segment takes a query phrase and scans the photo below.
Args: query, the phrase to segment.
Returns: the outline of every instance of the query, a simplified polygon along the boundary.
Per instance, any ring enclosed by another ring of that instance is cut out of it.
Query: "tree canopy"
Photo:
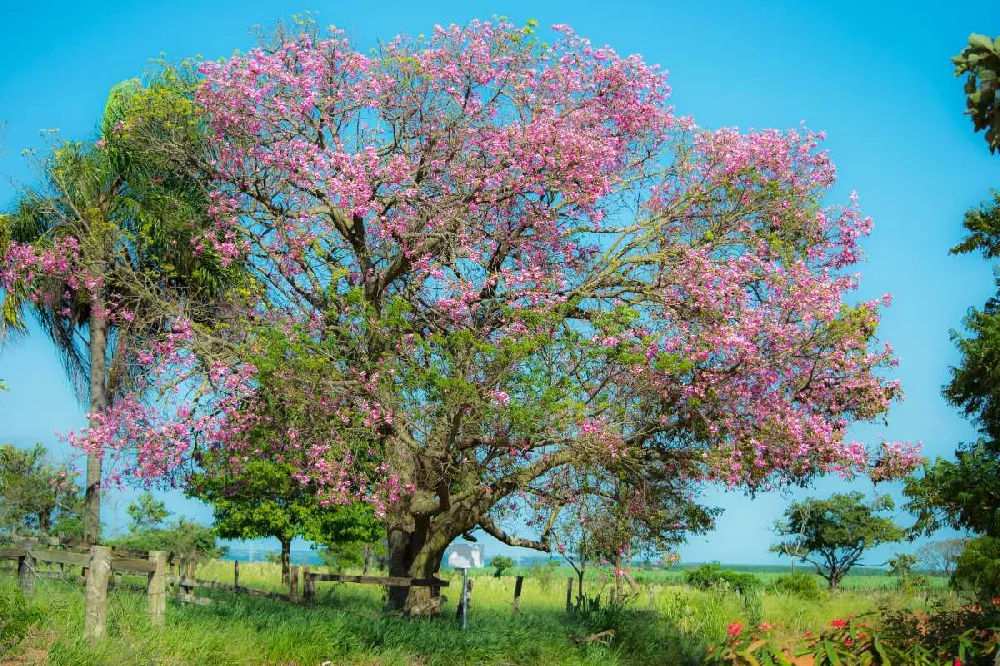
[[[963,321],[964,330],[952,332],[951,336],[959,353],[959,363],[951,369],[951,377],[943,392],[945,398],[975,424],[981,435],[978,441],[961,444],[956,451],[955,460],[939,458],[925,463],[921,475],[906,479],[905,493],[908,498],[907,508],[917,514],[917,529],[927,535],[944,525],[990,536],[1000,536],[1000,493],[996,490],[1000,479],[1000,295],[993,295],[982,308],[972,308]],[[986,137],[992,152],[1000,145],[998,122],[1000,107],[995,101],[1000,60],[1000,38],[992,41],[980,35],[973,35],[967,48],[955,59],[958,74],[968,71],[967,93],[976,131],[987,129]],[[963,226],[967,236],[950,251],[954,254],[978,252],[989,262],[1000,256],[1000,191],[993,191],[991,199],[965,213]]]
[[[1000,104],[997,99],[997,94],[1000,89],[1000,35],[995,40],[980,34],[972,34],[965,49],[951,60],[956,66],[956,76],[968,74],[965,89],[967,96],[967,113],[971,116],[976,132],[985,130],[985,139],[992,153],[1000,149]]]
[[[593,46],[566,26],[554,26],[554,40],[543,41],[527,28],[499,21],[436,28],[429,37],[398,37],[369,54],[356,50],[340,30],[281,32],[246,54],[204,64],[194,98],[209,139],[172,161],[209,175],[212,227],[196,237],[194,247],[246,268],[250,282],[228,292],[224,321],[200,322],[168,307],[170,325],[155,333],[146,368],[131,397],[103,410],[75,442],[89,450],[114,451],[118,470],[132,476],[185,476],[195,451],[245,463],[294,451],[298,474],[317,486],[327,503],[367,503],[386,521],[392,574],[429,577],[452,539],[480,528],[508,542],[549,551],[559,514],[582,500],[571,480],[582,467],[601,471],[585,492],[602,496],[624,478],[634,514],[652,516],[675,500],[669,478],[755,490],[806,481],[817,474],[874,472],[879,480],[907,471],[915,459],[911,446],[887,442],[874,462],[866,447],[845,437],[849,424],[879,418],[899,395],[899,385],[883,376],[895,359],[876,338],[881,299],[857,302],[853,269],[871,225],[856,203],[824,207],[835,172],[820,135],[803,128],[780,131],[705,130],[672,110],[666,75],[640,58]],[[388,603],[413,613],[437,612],[435,590],[393,587]],[[273,345],[280,331],[282,371],[260,382],[255,361]],[[264,441],[253,430],[272,415],[275,401],[281,404],[281,432]],[[529,537],[514,536],[501,523],[526,514],[532,517]],[[147,399],[176,389],[169,405]]]

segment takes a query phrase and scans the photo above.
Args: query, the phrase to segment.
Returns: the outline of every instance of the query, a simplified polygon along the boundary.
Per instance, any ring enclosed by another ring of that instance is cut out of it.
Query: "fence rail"
[[[51,538],[27,538],[14,540],[0,537],[0,560],[15,560],[19,587],[26,598],[33,595],[37,578],[55,578],[86,585],[85,638],[100,639],[106,634],[107,592],[113,574],[144,574],[147,578],[146,590],[150,620],[153,626],[164,626],[168,584],[176,599],[187,603],[206,604],[214,603],[212,598],[194,596],[196,588],[220,590],[232,593],[283,601],[311,603],[315,601],[317,582],[332,582],[379,585],[394,587],[429,587],[439,589],[450,585],[448,580],[437,578],[416,578],[396,576],[347,575],[312,572],[308,566],[291,566],[287,593],[251,588],[239,584],[239,561],[234,561],[233,584],[195,577],[196,559],[185,554],[160,551],[141,552],[96,545],[84,548],[77,542],[64,542]],[[518,576],[514,597],[513,612],[518,613],[523,577]],[[81,568],[82,576],[69,576],[65,570],[67,566]],[[302,598],[298,597],[301,582]]]
[[[147,575],[147,592],[149,616],[153,626],[162,626],[165,618],[165,584],[168,553],[161,551],[152,551],[141,557],[116,555],[110,547],[96,545],[91,547],[87,553],[76,550],[55,550],[38,547],[40,540],[28,540],[17,546],[0,548],[0,559],[17,560],[17,574],[19,586],[25,597],[33,596],[36,578],[64,578],[64,571],[38,571],[39,564],[80,567],[86,571],[84,579],[86,589],[85,636],[94,639],[102,638],[106,632],[107,592],[110,579],[113,572],[143,573]],[[60,544],[45,540],[45,546],[55,546]]]

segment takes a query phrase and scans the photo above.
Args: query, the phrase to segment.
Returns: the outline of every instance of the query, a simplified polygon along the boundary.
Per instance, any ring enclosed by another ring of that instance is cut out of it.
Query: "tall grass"
[[[765,587],[758,599],[749,601],[732,592],[696,590],[662,583],[643,590],[633,608],[603,607],[592,613],[568,615],[565,610],[565,572],[557,571],[552,580],[525,579],[518,616],[512,616],[514,578],[476,577],[467,630],[463,632],[454,617],[458,586],[446,587],[442,618],[431,620],[410,620],[383,613],[384,591],[380,586],[319,582],[316,605],[307,608],[282,602],[205,590],[198,593],[216,601],[207,607],[169,602],[165,629],[149,626],[142,579],[128,579],[109,593],[108,638],[93,646],[83,641],[84,587],[58,581],[39,580],[33,605],[41,612],[40,636],[55,636],[45,642],[49,665],[184,666],[248,666],[252,665],[317,666],[327,660],[338,665],[450,666],[464,664],[504,664],[681,665],[701,663],[706,645],[721,641],[730,622],[749,624],[768,621],[790,639],[826,626],[833,618],[874,610],[881,604],[922,603],[895,591],[824,593],[822,601],[805,601],[777,594]],[[281,590],[279,566],[268,563],[240,563],[240,585],[268,590]],[[233,581],[233,562],[213,561],[200,566],[197,576],[229,583]],[[609,628],[617,633],[610,645],[572,641]],[[16,584],[11,577],[0,577],[0,589]],[[587,594],[595,594],[600,586],[592,583]]]

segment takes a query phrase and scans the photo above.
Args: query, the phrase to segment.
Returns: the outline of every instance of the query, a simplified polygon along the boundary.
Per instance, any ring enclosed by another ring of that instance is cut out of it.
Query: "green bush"
[[[776,592],[808,600],[816,600],[822,598],[822,593],[815,576],[809,573],[801,571],[797,571],[789,574],[776,577],[773,583],[773,586]]]
[[[543,563],[535,561],[527,569],[527,576],[537,580],[541,589],[546,592],[550,590],[554,581],[556,572],[560,567],[559,561],[548,561]]]
[[[37,609],[27,604],[24,598],[18,590],[8,589],[0,589],[0,657],[8,656],[14,653],[28,634],[31,628],[40,618],[40,614]]]
[[[718,562],[713,562],[696,568],[685,571],[685,583],[697,589],[706,590],[716,588],[729,588],[743,594],[752,589],[757,590],[760,586],[760,581],[754,574],[723,570]]]

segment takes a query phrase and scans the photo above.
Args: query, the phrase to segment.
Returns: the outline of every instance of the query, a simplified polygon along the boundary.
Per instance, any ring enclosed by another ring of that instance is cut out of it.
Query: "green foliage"
[[[329,543],[320,550],[320,556],[326,566],[337,572],[350,568],[363,568],[366,573],[371,566],[374,559],[385,554],[386,550],[384,543],[380,542],[343,541]]]
[[[310,420],[312,394],[305,395],[298,388],[288,392],[279,387],[293,363],[316,364],[318,359],[305,358],[300,337],[270,328],[261,328],[251,361],[258,368],[257,380],[260,384],[261,412],[270,416],[259,421],[250,434],[266,452],[256,458],[233,465],[227,453],[206,451],[198,460],[199,470],[191,476],[187,494],[212,504],[215,514],[215,529],[222,538],[247,539],[273,537],[282,542],[284,549],[295,537],[303,537],[319,544],[329,545],[341,543],[366,544],[381,542],[385,529],[370,506],[359,503],[344,506],[322,504],[317,487],[296,477],[295,473],[310,463],[299,458],[305,453],[292,447],[283,448],[273,443],[288,440],[288,433],[302,427],[301,420]]]
[[[995,629],[997,618],[995,610],[988,611],[979,606],[969,606],[953,607],[936,601],[927,612],[906,610],[884,606],[878,611],[879,634],[885,644],[891,646],[892,653],[897,654],[898,663],[924,665],[946,664],[951,666],[955,657],[959,658],[964,666],[994,666],[995,661],[997,634]]]
[[[972,119],[975,131],[985,130],[985,138],[992,153],[1000,149],[1000,104],[997,100],[998,85],[1000,85],[1000,36],[993,40],[984,35],[971,34],[968,45],[959,55],[951,58],[956,67],[955,76],[968,75],[964,89],[967,96],[967,112]]]
[[[916,514],[917,520],[914,528],[918,533],[931,534],[940,527],[947,526],[992,536],[1000,536],[1000,515],[994,508],[1000,500],[1000,460],[994,442],[981,441],[960,447],[956,452],[954,461],[940,458],[925,463],[920,476],[911,476],[905,480],[904,493],[908,499],[906,509]]]
[[[494,556],[491,561],[491,565],[494,569],[494,577],[499,578],[508,570],[514,567],[514,562],[512,558],[505,556]]]
[[[812,600],[818,600],[822,598],[822,592],[814,575],[810,573],[800,571],[796,571],[789,574],[780,576],[774,579],[772,585],[776,592],[793,596],[801,599]]]
[[[888,517],[877,515],[894,510],[894,503],[889,496],[876,497],[869,505],[861,493],[835,494],[826,499],[809,498],[792,504],[785,512],[785,519],[775,526],[781,539],[772,549],[781,554],[799,558],[813,564],[819,574],[828,580],[831,589],[837,589],[841,580],[858,561],[865,551],[880,544],[900,541],[906,533]]]
[[[760,579],[750,573],[723,570],[720,563],[714,562],[699,566],[698,568],[685,571],[685,583],[697,589],[706,590],[715,588],[732,589],[743,595],[760,587]]]
[[[12,656],[26,637],[31,629],[41,618],[41,614],[38,609],[28,604],[18,590],[0,588],[0,658]]]
[[[29,449],[19,449],[11,445],[0,445],[0,531],[60,534],[59,526],[67,526],[71,520],[78,517],[81,508],[79,492],[68,469],[48,463],[46,450],[40,443]]]
[[[836,619],[819,634],[807,633],[805,647],[797,647],[776,639],[767,623],[747,630],[737,621],[729,625],[727,640],[711,648],[706,664],[734,666],[790,666],[807,663],[813,666],[890,666],[894,664],[909,666],[992,666],[997,649],[997,634],[983,623],[984,617],[977,611],[959,609],[939,611],[929,614],[909,611],[883,610],[883,617]],[[872,621],[878,626],[868,626]]]
[[[764,606],[760,585],[749,585],[741,588],[741,596],[743,601],[745,616],[750,623],[755,626],[760,625],[764,620]]]
[[[1000,595],[1000,538],[989,536],[983,536],[969,542],[963,553],[959,556],[952,581],[957,588],[973,592],[981,600],[990,600]]]
[[[902,578],[906,578],[912,576],[914,567],[917,561],[917,557],[909,554],[898,554],[894,557],[889,559],[888,563],[890,567],[890,575]]]
[[[151,493],[147,492],[140,496],[137,502],[130,503],[126,510],[130,518],[130,532],[135,533],[144,532],[159,527],[170,515],[163,501],[155,499]]]
[[[132,534],[110,541],[109,545],[135,551],[159,550],[173,552],[186,558],[203,559],[218,556],[223,551],[216,545],[216,536],[211,528],[181,519],[166,528],[154,528]]]
[[[539,586],[543,592],[548,592],[552,587],[556,573],[560,568],[560,562],[550,560],[543,562],[536,561],[527,567],[526,573],[528,577],[538,582]]]

